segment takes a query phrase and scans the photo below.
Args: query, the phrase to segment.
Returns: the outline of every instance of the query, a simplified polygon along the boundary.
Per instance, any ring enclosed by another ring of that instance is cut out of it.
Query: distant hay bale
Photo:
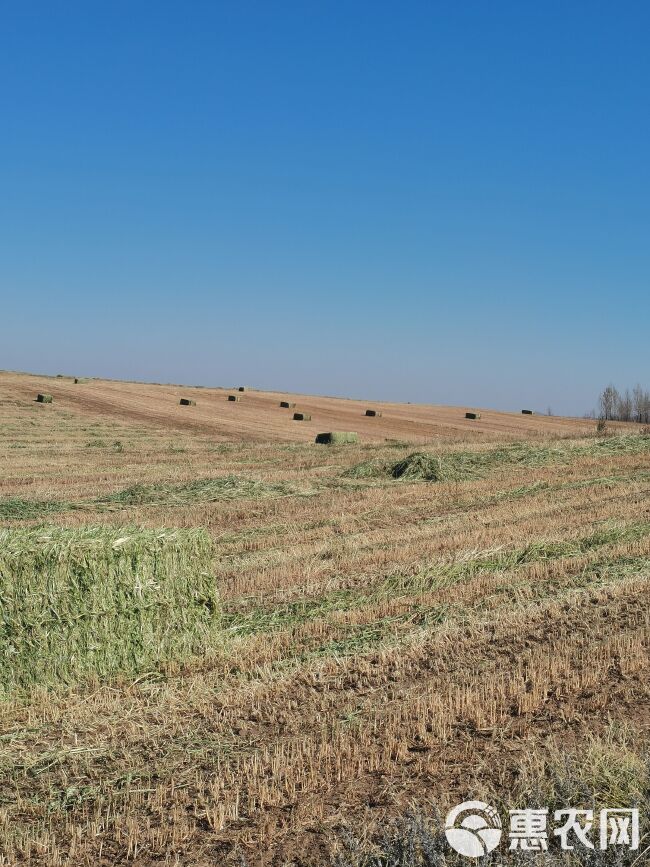
[[[358,434],[355,432],[325,432],[323,433],[319,433],[316,437],[315,442],[321,444],[340,444],[359,443]]]
[[[181,404],[179,405],[188,406],[196,406],[196,401],[191,399],[185,398],[181,398],[179,402]]]
[[[53,398],[51,394],[39,393],[37,396],[37,402],[44,403],[53,403]]]
[[[244,386],[240,386],[238,389],[239,392],[243,392],[247,391],[248,387]]]
[[[297,405],[296,404],[295,402],[284,401],[280,401],[280,407],[285,408],[293,408]]]
[[[42,527],[0,530],[0,597],[2,601],[2,620],[0,624],[0,696],[37,685],[50,686],[79,683],[91,678],[105,678],[118,674],[133,675],[158,669],[167,661],[180,662],[217,644],[220,632],[220,604],[213,572],[213,544],[204,530],[169,530],[103,527],[66,528]]]
[[[296,412],[293,416],[293,420],[304,421],[311,421],[311,414],[300,412]]]
[[[534,414],[532,410],[526,409],[522,409],[521,412],[523,414],[530,415]]]
[[[89,378],[81,377],[75,377],[74,379],[74,383],[77,384],[84,384],[89,382]]]
[[[382,412],[377,410],[369,409],[365,410],[365,415],[369,417],[380,417],[382,416]]]
[[[228,395],[228,401],[236,402],[240,402],[242,398],[238,395]]]
[[[465,418],[468,419],[479,419],[482,417],[481,416],[480,412],[466,412],[465,414]]]

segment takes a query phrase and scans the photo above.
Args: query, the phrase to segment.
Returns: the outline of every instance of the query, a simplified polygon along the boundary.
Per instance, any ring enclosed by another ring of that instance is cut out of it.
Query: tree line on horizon
[[[609,384],[599,395],[598,408],[598,418],[605,421],[631,421],[646,424],[650,424],[650,392],[638,384],[632,389],[626,388],[624,392],[619,391],[613,384]]]

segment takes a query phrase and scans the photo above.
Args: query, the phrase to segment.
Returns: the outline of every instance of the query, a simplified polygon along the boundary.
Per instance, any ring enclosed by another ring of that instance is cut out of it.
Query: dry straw
[[[169,660],[180,661],[216,645],[220,632],[220,605],[212,569],[213,547],[209,535],[203,530],[161,530],[97,527],[75,528],[44,527],[33,529],[0,530],[0,695],[37,685],[54,686],[119,674],[134,675],[157,668]]]

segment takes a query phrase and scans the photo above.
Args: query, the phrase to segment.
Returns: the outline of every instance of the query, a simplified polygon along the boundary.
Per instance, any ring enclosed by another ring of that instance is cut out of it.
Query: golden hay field
[[[560,785],[626,804],[648,797],[647,754],[649,725],[650,436],[635,425],[617,425],[598,438],[592,421],[481,411],[481,420],[464,420],[464,408],[385,404],[247,391],[238,404],[226,401],[227,390],[49,378],[0,373],[0,527],[42,524],[207,528],[216,546],[215,576],[224,608],[223,642],[218,651],[160,671],[0,703],[0,865],[241,865],[320,865],[345,844],[345,829],[370,843],[377,829],[410,810],[429,815],[475,795],[515,808],[535,794],[553,800]],[[316,432],[357,430],[360,445],[315,446]],[[312,414],[312,422],[294,422],[282,399]],[[55,397],[51,406],[33,402],[43,390]],[[229,487],[195,486],[228,477]],[[365,408],[380,409],[383,417],[365,418]],[[196,407],[178,406],[180,396],[196,400]],[[147,497],[133,495],[133,485],[146,486]]]

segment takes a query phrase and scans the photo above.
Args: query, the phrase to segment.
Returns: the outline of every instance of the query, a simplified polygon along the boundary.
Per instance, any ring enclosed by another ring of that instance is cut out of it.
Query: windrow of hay
[[[160,505],[180,505],[192,503],[242,499],[256,499],[286,496],[296,493],[295,488],[284,482],[268,483],[258,480],[229,475],[224,477],[200,479],[181,484],[162,483],[150,485],[136,484],[95,501],[96,505],[117,504],[121,506]]]
[[[181,484],[161,483],[148,485],[138,484],[92,500],[68,501],[30,500],[12,497],[0,500],[0,520],[13,521],[29,521],[72,510],[101,511],[143,506],[172,506],[244,499],[260,499],[305,494],[286,482],[267,483],[258,480],[229,475],[217,478],[204,478]]]
[[[354,478],[388,477],[398,479],[430,481],[461,481],[480,477],[483,473],[500,466],[513,465],[534,468],[556,463],[567,463],[582,457],[602,457],[629,454],[641,454],[650,451],[650,435],[639,434],[590,439],[586,442],[572,443],[561,441],[551,444],[542,444],[518,442],[485,451],[461,451],[438,453],[420,451],[412,453],[394,464],[365,462],[344,472],[344,476]]]
[[[315,442],[319,444],[346,444],[357,443],[359,442],[358,435],[356,432],[323,432],[316,435]]]
[[[155,669],[167,662],[183,660],[217,645],[220,632],[220,604],[212,568],[213,548],[209,535],[204,530],[145,530],[134,527],[118,528],[94,527],[68,529],[53,527],[31,529],[0,530],[0,696],[37,685],[55,686],[121,674],[134,675]]]

